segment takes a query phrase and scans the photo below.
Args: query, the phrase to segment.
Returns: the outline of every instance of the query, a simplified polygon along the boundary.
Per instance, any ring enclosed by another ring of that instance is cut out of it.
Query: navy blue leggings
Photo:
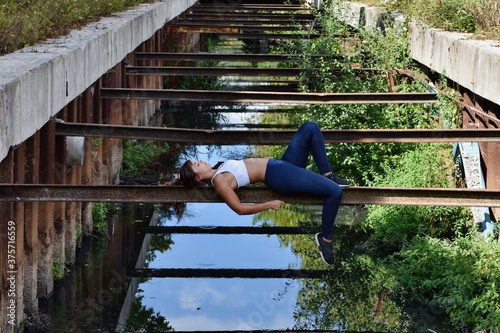
[[[272,189],[278,192],[286,194],[302,194],[320,196],[325,197],[323,205],[322,218],[322,233],[324,238],[332,239],[333,227],[343,194],[343,192],[339,185],[322,175],[332,170],[328,162],[325,149],[324,140],[319,127],[315,122],[307,122],[301,126],[295,134],[285,152],[280,160],[270,159],[267,166],[265,178],[265,183]],[[309,152],[311,152],[314,160],[321,174],[316,173],[305,168],[307,163]]]

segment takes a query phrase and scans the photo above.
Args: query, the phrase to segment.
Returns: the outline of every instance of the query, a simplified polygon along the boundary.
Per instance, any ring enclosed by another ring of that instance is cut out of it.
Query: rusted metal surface
[[[179,20],[174,27],[196,25],[217,26],[254,25],[284,25],[297,27],[298,25],[303,26],[310,26],[310,20],[295,20],[291,18],[273,19],[263,19],[259,17],[252,20],[249,18],[239,18],[223,19],[209,18],[193,16],[188,18]]]
[[[322,34],[312,33],[291,33],[287,34],[279,33],[222,33],[218,34],[221,38],[227,38],[250,39],[260,39],[275,40],[280,39],[278,40],[297,39],[316,39],[322,37]]]
[[[256,17],[255,13],[249,12],[236,12],[232,11],[224,12],[219,12],[214,15],[214,13],[208,11],[198,10],[195,12],[190,12],[180,19],[183,20],[199,19],[210,20],[231,20],[235,18],[252,20]],[[297,22],[306,21],[311,21],[315,19],[314,15],[310,14],[298,13],[259,13],[258,18],[262,20],[263,19],[268,19],[272,20],[277,19],[291,20],[292,19]]]
[[[118,88],[101,88],[101,98],[108,99],[136,99],[159,100],[198,101],[250,103],[261,102],[289,104],[388,104],[397,103],[401,104],[408,103],[438,103],[436,94],[432,93],[308,93],[278,92],[224,91],[200,90],[164,89],[140,89]]]
[[[221,33],[242,33],[251,32],[266,31],[270,32],[275,31],[301,31],[297,26],[287,26],[283,25],[279,26],[267,25],[230,25],[226,24],[226,26],[217,25],[201,24],[183,24],[176,26],[175,30],[179,32],[210,32],[218,34]]]
[[[238,34],[242,32],[239,28],[235,27],[194,27],[180,26],[175,28],[176,33],[177,32],[192,33],[205,33],[224,34],[228,33],[233,34]]]
[[[173,67],[175,66],[162,67],[128,66],[126,70],[128,75],[162,75],[166,76],[185,75],[189,75],[194,76],[198,75],[205,76],[297,76],[305,69],[301,68],[263,68],[241,67]]]
[[[230,12],[235,11],[261,11],[265,10],[270,11],[279,11],[302,12],[309,12],[311,11],[299,5],[295,5],[281,4],[282,5],[275,4],[271,4],[267,5],[263,4],[258,5],[256,4],[235,4],[233,5],[226,5],[218,6],[214,5],[208,6],[194,6],[189,9],[189,11],[194,12],[199,11],[210,12],[214,12],[216,13],[228,11]]]
[[[0,184],[0,201],[19,202],[122,202],[159,203],[166,202],[170,203],[183,202],[222,202],[212,187],[201,187],[189,189],[181,186],[116,186],[112,185],[98,186],[84,185]],[[500,207],[500,191],[484,189],[452,189],[430,188],[406,188],[358,187],[354,186],[344,189],[342,204],[347,205],[379,204],[388,205],[437,206]],[[237,193],[243,203],[255,203],[278,199],[293,204],[322,204],[322,197],[299,195],[285,195],[277,193],[265,187],[247,187],[237,189]]]
[[[180,61],[215,61],[238,62],[290,62],[295,60],[293,58],[299,58],[301,55],[285,54],[234,54],[212,53],[207,53],[201,52],[199,53],[136,53],[136,60],[142,61],[149,60]],[[311,55],[315,58],[324,58],[324,59],[341,61],[345,60],[345,57],[340,55]]]
[[[329,270],[315,270],[293,269],[212,269],[190,268],[158,268],[156,269],[130,269],[126,271],[126,275],[131,277],[182,278],[278,278],[293,279],[316,278],[321,278],[333,272]]]
[[[152,75],[175,76],[183,75],[198,76],[276,76],[285,77],[290,76],[294,77],[308,71],[314,71],[314,69],[300,68],[264,68],[242,67],[191,67],[165,66],[161,67],[141,66],[127,66],[126,71],[127,75]],[[370,69],[353,69],[353,72],[357,75],[376,74],[381,73],[381,71]],[[346,74],[343,70],[334,68],[330,70],[331,75],[342,76]],[[315,76],[312,72],[310,76]]]
[[[250,144],[265,145],[288,144],[297,130],[211,130],[137,126],[94,124],[62,123],[57,125],[55,132],[59,135],[120,138],[125,139],[141,139],[200,144],[212,144],[227,145]],[[379,143],[402,142],[460,142],[464,141],[487,142],[500,142],[500,130],[482,129],[405,129],[401,130],[395,129],[356,129],[352,130],[321,130],[326,143]]]

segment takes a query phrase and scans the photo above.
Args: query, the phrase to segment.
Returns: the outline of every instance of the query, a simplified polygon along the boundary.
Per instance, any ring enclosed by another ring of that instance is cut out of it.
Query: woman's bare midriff
[[[251,183],[264,182],[265,180],[265,176],[267,165],[269,159],[267,158],[250,158],[244,160],[249,176],[250,180]]]

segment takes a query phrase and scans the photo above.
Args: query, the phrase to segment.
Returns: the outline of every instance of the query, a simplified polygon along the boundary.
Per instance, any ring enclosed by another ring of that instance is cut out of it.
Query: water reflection
[[[453,331],[442,316],[442,310],[423,304],[406,304],[388,291],[390,282],[382,279],[380,263],[363,246],[368,236],[350,225],[339,227],[335,229],[337,263],[323,279],[237,278],[163,278],[133,279],[125,276],[125,272],[138,258],[135,248],[144,242],[144,236],[136,232],[137,221],[128,219],[119,214],[110,219],[110,238],[100,243],[96,242],[85,252],[64,282],[57,289],[47,308],[52,315],[53,332],[114,332],[119,321],[123,323],[128,319],[128,328],[123,327],[122,332],[132,332],[142,327],[147,331],[228,330],[311,329],[392,332],[425,332],[428,328],[440,333]],[[311,234],[300,235],[200,234],[151,234],[151,242],[144,254],[145,264],[141,267],[160,268],[198,268],[202,269],[231,268],[289,268],[326,269],[318,256]],[[209,226],[227,225],[250,226],[270,225],[293,226],[306,223],[314,227],[319,217],[313,207],[290,206],[282,211],[265,213],[257,216],[238,216],[223,204],[188,204],[189,217],[178,223],[175,218],[153,218],[162,225]],[[140,211],[149,217],[144,220],[148,225],[152,215],[139,205]]]
[[[375,331],[382,332],[427,332],[427,328],[439,332],[454,332],[442,316],[442,311],[426,305],[401,305],[401,301],[387,291],[390,281],[384,281],[377,260],[362,247],[369,235],[352,227],[352,211],[346,210],[343,215],[347,223],[336,228],[336,241],[337,263],[323,279],[222,279],[200,278],[152,278],[139,285],[142,304],[165,316],[176,331],[191,330],[240,330],[275,329]],[[319,258],[312,235],[215,235],[207,234],[192,235],[173,234],[171,251],[155,254],[155,260],[147,264],[151,268],[289,268],[326,269]],[[279,211],[265,212],[256,216],[236,216],[225,204],[190,204],[189,210],[194,213],[181,224],[190,226],[265,225],[294,226],[304,224],[319,227],[319,216],[315,207],[289,206]],[[177,224],[177,221],[163,220],[163,224]]]

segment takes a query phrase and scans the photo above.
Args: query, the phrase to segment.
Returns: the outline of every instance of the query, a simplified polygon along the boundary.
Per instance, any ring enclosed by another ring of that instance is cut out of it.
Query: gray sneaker
[[[333,243],[329,243],[323,240],[323,237],[321,233],[317,233],[315,236],[315,240],[320,252],[322,260],[327,264],[329,265],[333,265],[334,264]]]

